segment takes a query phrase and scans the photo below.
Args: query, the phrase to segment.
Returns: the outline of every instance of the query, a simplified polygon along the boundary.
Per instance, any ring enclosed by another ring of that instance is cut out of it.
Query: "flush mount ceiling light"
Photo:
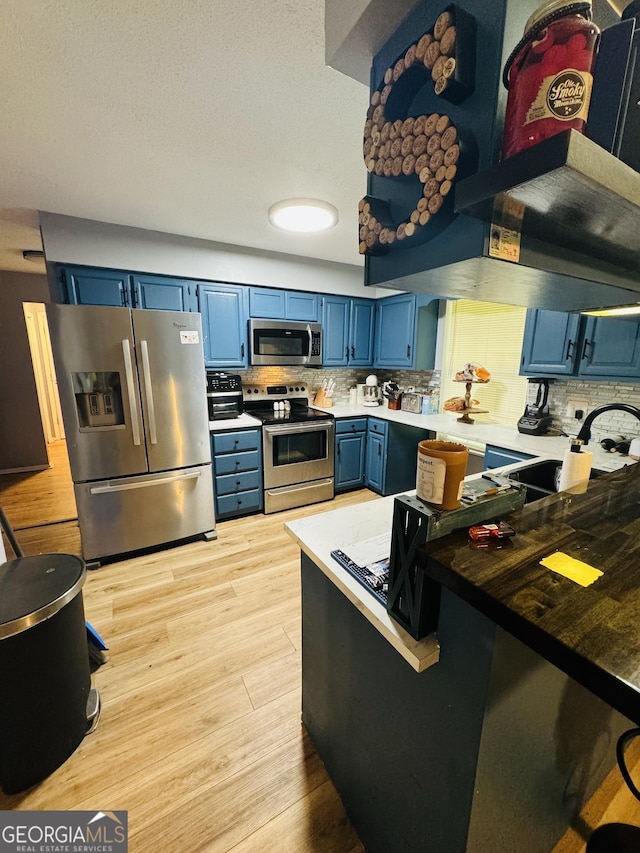
[[[611,316],[631,316],[640,314],[640,303],[636,304],[589,311],[582,311],[581,314],[592,316],[600,316],[604,317]]]
[[[313,233],[327,230],[336,225],[338,218],[338,211],[332,204],[315,199],[295,198],[281,201],[276,203],[269,208],[268,214],[270,223],[280,230],[299,233]]]

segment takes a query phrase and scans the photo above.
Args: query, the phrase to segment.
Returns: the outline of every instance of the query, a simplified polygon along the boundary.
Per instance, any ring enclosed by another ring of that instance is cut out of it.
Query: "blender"
[[[519,433],[534,435],[542,435],[546,433],[552,423],[552,418],[549,413],[548,399],[549,389],[549,380],[545,378],[530,378],[527,393],[527,401],[524,413],[517,423]]]

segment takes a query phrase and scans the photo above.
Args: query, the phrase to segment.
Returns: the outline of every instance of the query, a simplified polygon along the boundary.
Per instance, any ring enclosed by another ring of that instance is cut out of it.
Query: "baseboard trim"
[[[0,469],[0,476],[11,474],[27,473],[32,472],[46,470],[50,469],[52,467],[49,463],[44,465],[33,466],[5,469]]]

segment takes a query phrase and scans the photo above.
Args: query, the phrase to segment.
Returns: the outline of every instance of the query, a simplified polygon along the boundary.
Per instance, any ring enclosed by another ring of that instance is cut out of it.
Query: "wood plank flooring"
[[[338,497],[336,503],[218,523],[218,541],[189,543],[172,549],[109,564],[89,574],[83,592],[86,617],[108,642],[110,660],[93,674],[94,685],[100,690],[103,708],[98,727],[59,770],[29,792],[11,797],[0,794],[0,809],[127,809],[131,852],[190,849],[222,853],[327,851],[331,853],[357,853],[364,850],[348,821],[338,795],[301,723],[299,550],[284,531],[284,520],[377,497],[366,489]],[[25,553],[53,552],[80,553],[80,540],[64,443],[52,446],[53,469],[36,474],[0,476],[0,501]]]
[[[110,644],[110,660],[93,674],[94,685],[100,690],[104,710],[97,728],[59,770],[31,791],[10,798],[0,793],[0,809],[127,809],[129,814],[131,852],[189,849],[222,853],[359,853],[364,850],[347,819],[340,800],[300,722],[300,649],[299,552],[282,527],[286,520],[375,498],[374,493],[363,490],[339,496],[335,503],[218,523],[218,541],[189,543],[176,548],[109,564],[88,575],[83,594],[87,618]],[[0,476],[0,501],[25,553],[80,553],[80,538],[64,441],[50,446],[53,468],[36,474]],[[584,853],[587,836],[597,825],[616,820],[640,825],[640,807],[614,770],[552,853]],[[640,752],[632,754],[640,779]]]

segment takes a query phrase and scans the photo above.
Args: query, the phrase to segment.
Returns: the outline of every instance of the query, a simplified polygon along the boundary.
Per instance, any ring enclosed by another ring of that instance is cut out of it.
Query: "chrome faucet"
[[[609,404],[598,407],[591,411],[587,416],[575,440],[576,444],[581,443],[587,445],[591,436],[591,426],[596,417],[607,411],[614,410],[618,410],[626,412],[636,417],[640,422],[640,408],[629,404],[622,403],[620,404]]]

